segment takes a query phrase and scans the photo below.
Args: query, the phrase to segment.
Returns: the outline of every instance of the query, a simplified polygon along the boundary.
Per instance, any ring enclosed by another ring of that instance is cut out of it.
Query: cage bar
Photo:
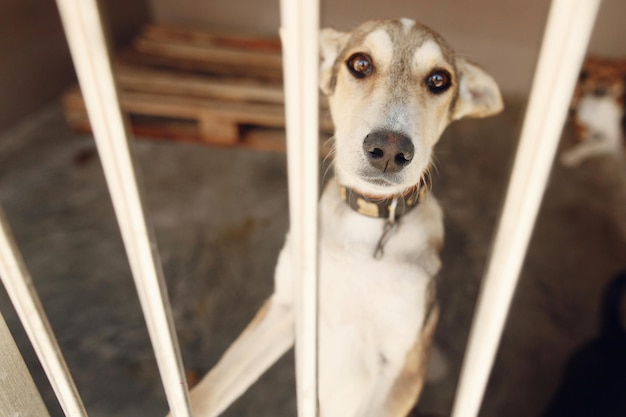
[[[4,213],[0,207],[0,276],[15,309],[63,410],[66,416],[77,417],[86,417],[87,414],[46,315],[22,256],[18,248],[11,230]],[[30,406],[35,406],[37,401],[41,401],[39,394],[27,398]],[[44,407],[44,412],[32,415],[46,416],[47,412]],[[37,410],[43,407],[42,403],[36,407]],[[25,385],[28,381],[20,381]],[[4,354],[9,354],[8,349]],[[22,392],[26,395],[27,391]]]
[[[284,73],[289,188],[290,230],[293,252],[293,275],[298,281],[294,286],[296,379],[298,417],[317,417],[317,315],[318,291],[317,284],[318,262],[318,248],[317,229],[319,184],[318,72],[319,60],[319,2],[315,0],[298,1],[282,0],[280,4],[281,10],[281,37],[283,45],[283,63]]]
[[[453,417],[474,417],[478,414],[512,298],[548,178],[571,98],[599,6],[600,0],[554,0],[551,6],[528,105],[505,202],[496,235],[493,250],[487,268],[471,330],[452,414]]]
[[[186,417],[191,415],[186,381],[162,269],[153,233],[144,210],[143,192],[135,165],[126,122],[121,112],[107,44],[101,18],[96,0],[58,0],[57,3],[87,109],[110,193],[135,282],[170,409],[173,416]]]

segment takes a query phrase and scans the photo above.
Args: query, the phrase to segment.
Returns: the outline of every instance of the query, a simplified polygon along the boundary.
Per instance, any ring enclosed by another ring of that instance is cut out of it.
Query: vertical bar
[[[551,6],[524,124],[504,207],[497,232],[494,246],[480,294],[458,387],[452,417],[473,417],[477,416],[514,291],[547,181],[578,74],[594,23],[600,0],[554,0]]]
[[[318,89],[319,43],[319,0],[281,0],[281,31],[286,100],[287,140],[290,214],[291,223],[290,227],[294,264],[294,276],[298,278],[294,296],[296,333],[295,342],[298,416],[303,417],[317,417],[317,304],[318,242],[317,237],[319,154]]]
[[[129,260],[161,376],[172,415],[182,417],[191,415],[185,378],[162,269],[152,231],[148,226],[143,206],[143,191],[140,186],[138,173],[133,162],[134,157],[129,142],[126,124],[121,112],[106,41],[96,0],[57,0],[62,20],[87,108],[111,196]]]
[[[87,417],[86,412],[66,364],[35,289],[30,275],[15,242],[4,213],[0,207],[0,277],[30,340],[37,355],[66,416],[81,417]],[[48,415],[46,414],[33,413],[28,415]],[[38,401],[36,396],[31,401]]]
[[[0,313],[0,370],[2,370],[2,377],[0,377],[0,415],[5,416],[34,416],[49,417],[49,414],[44,404],[40,394],[18,349],[2,315]]]

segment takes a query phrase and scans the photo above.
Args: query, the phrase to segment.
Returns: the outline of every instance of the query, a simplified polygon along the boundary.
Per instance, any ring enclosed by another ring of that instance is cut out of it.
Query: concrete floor
[[[0,197],[90,416],[164,416],[167,408],[130,272],[92,138],[68,131],[59,105],[53,104],[0,136]],[[285,155],[138,139],[136,147],[172,302],[186,368],[203,372],[210,368],[271,292],[274,263],[288,226]],[[626,266],[626,177],[623,166],[608,157],[591,161],[577,169],[554,168],[480,416],[537,417],[557,387],[565,361],[575,348],[596,334],[598,302],[603,287],[615,272]],[[429,379],[419,409],[428,415],[448,416],[480,282],[502,202],[523,114],[523,101],[511,99],[504,114],[492,119],[460,121],[448,128],[438,148],[434,190],[445,211],[447,236],[439,287],[443,315],[436,336],[436,374]],[[230,417],[295,416],[293,357],[290,353],[224,415]],[[0,308],[16,339],[54,417],[62,415],[4,291],[0,291]],[[571,134],[567,128],[563,142],[568,146]]]

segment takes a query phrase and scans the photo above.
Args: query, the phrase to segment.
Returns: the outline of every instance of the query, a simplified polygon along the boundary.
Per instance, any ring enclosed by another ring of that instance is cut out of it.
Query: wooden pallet
[[[114,74],[118,85],[121,107],[128,118],[135,135],[201,142],[226,146],[243,146],[266,150],[284,151],[284,96],[282,86],[282,66],[279,41],[272,39],[264,39],[241,36],[223,35],[207,32],[161,26],[148,26],[134,40],[132,47],[117,54],[114,61]],[[66,117],[71,127],[80,131],[89,130],[89,122],[84,102],[78,86],[65,93],[63,101]],[[322,102],[320,127],[326,138],[333,130],[326,104]]]

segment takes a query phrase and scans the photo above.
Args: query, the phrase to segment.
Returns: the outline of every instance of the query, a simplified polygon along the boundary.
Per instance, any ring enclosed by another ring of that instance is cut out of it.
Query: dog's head
[[[444,39],[428,28],[408,19],[369,21],[348,33],[327,29],[322,30],[320,43],[322,59],[320,74],[320,88],[329,98],[331,114],[335,125],[336,173],[341,183],[369,194],[386,195],[401,192],[418,183],[430,165],[433,147],[446,127],[451,121],[465,117],[484,117],[500,112],[503,106],[499,90],[493,79],[480,68],[455,55]]]
[[[604,98],[613,100],[620,105],[624,105],[626,98],[626,61],[622,59],[613,59],[593,56],[589,56],[585,61],[579,79],[573,100],[575,104],[581,98],[586,96],[593,97],[600,99]]]

